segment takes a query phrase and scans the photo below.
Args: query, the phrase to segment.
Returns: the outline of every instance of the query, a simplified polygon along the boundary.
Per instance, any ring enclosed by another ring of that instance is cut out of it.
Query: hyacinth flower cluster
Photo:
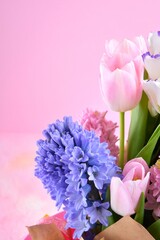
[[[146,209],[151,210],[153,210],[153,217],[154,215],[155,219],[159,219],[160,217],[160,159],[158,160],[157,160],[156,164],[151,167],[150,172],[150,184],[148,188],[147,199],[146,206],[145,204]]]
[[[86,109],[84,112],[80,122],[82,126],[86,129],[91,131],[92,129],[96,134],[96,135],[100,137],[100,141],[103,142],[107,142],[108,146],[109,150],[110,148],[111,155],[115,156],[118,160],[119,148],[117,144],[118,138],[115,134],[115,131],[118,126],[117,123],[114,123],[106,118],[107,111],[103,112],[90,110],[91,109]]]
[[[116,164],[116,157],[112,156],[106,142],[100,142],[100,140],[93,131],[89,131],[85,129],[79,124],[73,121],[71,117],[64,117],[63,121],[58,120],[54,123],[49,125],[47,129],[43,131],[45,139],[37,141],[38,149],[36,159],[35,158],[36,163],[35,174],[42,182],[44,186],[50,194],[51,198],[56,201],[57,208],[63,206],[66,212],[65,217],[67,223],[66,227],[75,228],[74,237],[80,238],[84,232],[94,228],[97,223],[107,226],[108,224],[108,217],[112,214],[109,210],[110,203],[106,199],[106,192],[113,176],[119,176],[120,169]],[[93,240],[93,235],[87,237]]]

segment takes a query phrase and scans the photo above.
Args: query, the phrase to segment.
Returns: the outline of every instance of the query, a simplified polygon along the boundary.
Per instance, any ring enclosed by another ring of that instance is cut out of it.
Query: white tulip
[[[158,54],[154,56],[147,52],[147,53],[143,55],[145,69],[147,70],[148,74],[150,79],[155,80],[159,78],[160,78],[160,54]]]
[[[149,110],[152,116],[154,116],[159,113],[160,115],[160,78],[155,81],[151,80],[145,81],[143,81],[143,89],[147,95],[149,99]]]

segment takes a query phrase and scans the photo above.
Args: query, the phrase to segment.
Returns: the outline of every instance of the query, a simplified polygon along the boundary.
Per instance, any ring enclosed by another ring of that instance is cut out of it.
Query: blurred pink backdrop
[[[146,37],[149,32],[159,30],[159,14],[160,4],[159,0],[140,0],[142,1],[114,0],[111,1],[103,0],[20,0],[0,0],[0,81],[1,85],[0,90],[0,132],[19,132],[23,133],[27,132],[40,132],[49,123],[66,115],[72,115],[75,120],[79,118],[83,110],[87,107],[101,110],[106,108],[100,96],[98,77],[99,77],[99,62],[104,49],[104,44],[106,39],[115,38],[120,39],[125,37],[130,38],[142,34]],[[115,119],[118,119],[117,114],[114,114]]]
[[[159,14],[160,0],[136,0],[132,1],[126,0],[32,0],[0,0],[0,106],[0,165],[0,239],[11,240],[18,240],[23,239],[27,232],[25,226],[35,223],[40,218],[47,213],[52,214],[56,212],[55,204],[47,194],[39,180],[34,177],[34,159],[36,148],[36,141],[41,135],[42,130],[50,123],[66,115],[72,115],[74,120],[78,120],[86,107],[98,110],[107,110],[100,95],[99,84],[99,62],[104,49],[104,44],[106,39],[114,38],[121,39],[125,37],[131,39],[141,34],[146,37],[150,31],[160,30],[160,19]],[[118,121],[118,114],[109,112],[108,117],[114,121]]]

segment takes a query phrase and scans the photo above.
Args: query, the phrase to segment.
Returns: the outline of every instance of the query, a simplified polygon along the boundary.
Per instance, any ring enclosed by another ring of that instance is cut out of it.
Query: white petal
[[[152,117],[154,117],[158,115],[158,113],[153,106],[149,100],[148,104],[148,108],[150,113]]]
[[[144,60],[144,64],[147,71],[149,75],[149,79],[150,78],[154,80],[158,79],[160,76],[160,58],[153,58],[150,56],[146,56]]]
[[[143,88],[148,97],[151,104],[158,113],[160,113],[160,80],[155,81],[151,80],[147,81],[143,81]]]

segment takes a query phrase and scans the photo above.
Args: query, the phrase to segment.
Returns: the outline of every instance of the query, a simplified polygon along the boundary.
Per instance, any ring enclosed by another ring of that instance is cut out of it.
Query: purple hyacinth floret
[[[107,225],[108,223],[107,219],[110,213],[107,209],[110,204],[105,202],[104,195],[110,182],[112,177],[117,175],[120,170],[116,163],[116,158],[110,155],[110,151],[107,147],[107,143],[100,143],[100,139],[96,136],[94,132],[83,129],[83,127],[76,122],[73,122],[71,117],[64,117],[63,121],[58,120],[54,123],[49,125],[47,129],[43,131],[45,139],[37,141],[38,147],[37,155],[35,159],[36,163],[35,174],[42,182],[49,193],[52,199],[56,201],[56,205],[60,208],[62,204],[66,213],[65,217],[67,221],[67,227],[71,227],[75,229],[74,237],[80,238],[83,232],[88,230],[89,228],[93,228],[96,220],[103,224]],[[88,209],[94,209],[91,211]]]
[[[86,210],[87,212],[90,216],[90,222],[93,224],[97,222],[98,221],[102,223],[102,224],[106,226],[108,225],[108,221],[106,217],[106,216],[108,217],[112,215],[110,211],[108,210],[109,206],[109,203],[107,202],[102,203],[98,201],[95,201],[92,206],[87,208]]]

